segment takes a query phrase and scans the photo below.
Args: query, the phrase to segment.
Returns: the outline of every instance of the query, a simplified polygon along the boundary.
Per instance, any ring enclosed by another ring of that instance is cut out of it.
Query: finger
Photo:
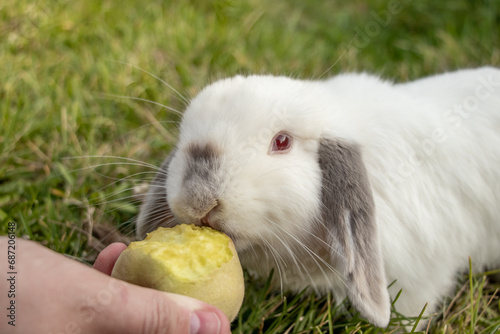
[[[124,334],[168,333],[177,334],[230,334],[230,324],[224,313],[215,307],[192,298],[158,291],[128,284],[120,281],[112,290],[119,293],[114,294],[113,302],[99,312],[101,316],[96,331],[104,333],[113,332]]]
[[[115,263],[119,256],[127,247],[124,243],[113,243],[106,247],[98,256],[93,266],[93,268],[106,274],[110,276]]]
[[[223,334],[230,334],[230,324],[225,314],[219,309],[211,305],[199,301],[199,300],[181,295],[175,294],[168,294],[168,298],[175,302],[176,304],[189,310],[190,329],[189,334],[214,334],[218,333]]]

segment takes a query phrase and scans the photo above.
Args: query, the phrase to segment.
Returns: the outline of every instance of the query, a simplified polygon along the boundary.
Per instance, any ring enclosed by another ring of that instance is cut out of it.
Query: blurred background
[[[8,222],[16,222],[18,236],[36,241],[83,262],[91,263],[113,229],[120,232],[111,238],[133,238],[133,224],[140,198],[137,193],[155,174],[147,164],[159,165],[176,140],[178,115],[185,107],[182,96],[188,99],[213,80],[237,74],[266,73],[308,79],[323,78],[347,71],[367,71],[397,82],[410,80],[434,73],[484,65],[500,66],[500,0],[456,0],[452,1],[418,0],[367,1],[235,0],[180,1],[96,0],[18,0],[0,2],[0,234],[6,234]],[[258,329],[263,315],[247,314],[238,326],[240,332],[251,332],[255,329],[241,327],[254,315]],[[276,319],[271,310],[267,316]]]

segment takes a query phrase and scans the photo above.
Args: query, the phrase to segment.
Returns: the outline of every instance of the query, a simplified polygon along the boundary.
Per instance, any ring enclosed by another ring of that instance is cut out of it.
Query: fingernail
[[[219,334],[221,329],[221,322],[219,318],[215,312],[201,311],[196,311],[191,313],[190,324],[190,334]]]
[[[190,316],[190,334],[195,334],[199,333],[200,329],[200,319],[197,315],[197,314],[193,312]]]

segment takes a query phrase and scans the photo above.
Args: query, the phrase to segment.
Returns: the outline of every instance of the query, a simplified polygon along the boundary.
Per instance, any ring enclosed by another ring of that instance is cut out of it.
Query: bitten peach
[[[242,270],[233,242],[227,235],[208,227],[182,224],[171,228],[160,228],[148,234],[143,241],[132,242],[120,255],[112,272],[113,277],[138,285],[168,292],[176,293],[196,298],[220,308],[231,321],[237,316],[244,296],[244,282]]]

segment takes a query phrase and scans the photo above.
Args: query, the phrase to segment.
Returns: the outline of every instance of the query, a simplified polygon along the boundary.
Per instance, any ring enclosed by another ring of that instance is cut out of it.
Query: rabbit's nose
[[[200,224],[203,226],[207,226],[216,229],[218,229],[218,225],[214,219],[213,214],[216,209],[219,205],[218,201],[216,201],[216,205],[210,209],[208,213],[200,219]]]
[[[202,226],[207,226],[211,227],[211,226],[208,216],[210,214],[205,215],[202,219],[201,217],[200,222]]]

